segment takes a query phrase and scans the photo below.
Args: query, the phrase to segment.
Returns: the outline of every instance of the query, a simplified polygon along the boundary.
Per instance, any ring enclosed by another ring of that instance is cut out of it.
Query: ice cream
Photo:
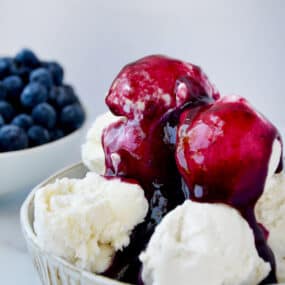
[[[282,147],[279,141],[277,139],[273,145],[271,157],[269,165],[267,178],[263,194],[256,204],[255,213],[258,221],[265,227],[268,232],[268,243],[275,254],[277,278],[279,282],[285,282],[285,241],[284,237],[285,221],[285,179],[284,172],[274,174],[279,163],[279,159],[281,155]]]
[[[257,222],[254,212],[254,206],[262,194],[270,171],[275,173],[282,171],[282,162],[281,151],[277,152],[278,157],[272,154],[275,141],[282,142],[279,133],[274,125],[251,106],[247,100],[238,96],[225,96],[210,104],[192,109],[185,110],[180,117],[177,135],[176,157],[179,170],[186,182],[191,199],[199,202],[222,203],[228,204],[238,210],[247,221],[254,232],[255,240],[255,245],[260,256],[271,264],[271,271],[264,283],[276,283],[275,264],[274,255],[267,243],[264,228]],[[272,167],[269,163],[277,165]]]
[[[199,67],[189,63],[163,56],[148,56],[125,66],[114,80],[106,98],[106,102],[111,112],[98,118],[87,135],[87,141],[82,148],[82,158],[88,168],[105,176],[89,176],[83,180],[63,180],[41,190],[35,200],[35,229],[42,244],[52,252],[67,259],[81,267],[127,283],[138,284],[141,270],[145,285],[191,284],[242,285],[272,284],[277,282],[275,258],[277,262],[277,276],[283,281],[283,256],[281,234],[284,221],[280,218],[283,207],[283,192],[275,196],[270,193],[279,193],[279,183],[283,189],[283,181],[278,178],[283,168],[282,159],[282,140],[276,127],[253,107],[247,100],[239,96],[221,96]],[[127,188],[137,190],[125,198]],[[137,184],[127,184],[128,179],[135,180]],[[124,219],[120,218],[119,211],[124,213]],[[279,205],[274,211],[270,205]]]
[[[81,154],[82,159],[83,163],[87,166],[89,170],[94,171],[100,174],[104,174],[105,170],[105,155],[103,150],[102,141],[102,136],[103,130],[111,124],[122,119],[123,121],[122,117],[118,117],[114,115],[109,111],[97,117],[95,121],[92,125],[87,134],[86,138],[86,142],[82,145]]]
[[[264,192],[262,196],[258,202],[256,206],[255,211],[258,221],[262,223],[265,226],[269,233],[268,241],[269,245],[272,249],[275,255],[277,267],[277,276],[279,282],[285,282],[285,240],[284,236],[285,222],[285,177],[284,173],[280,173],[273,176],[268,182]]]
[[[280,161],[281,151],[275,150],[272,157],[273,142],[278,144],[279,134],[273,124],[255,110],[246,99],[238,96],[225,96],[208,105],[186,110],[181,114],[177,132],[176,159],[178,167],[189,189],[192,199],[205,202],[223,202],[239,209],[243,208],[257,201],[263,191],[267,176],[276,172]]]
[[[269,244],[276,256],[278,281],[285,281],[285,264],[284,260],[285,252],[285,243],[283,239],[283,227],[285,227],[285,218],[278,212],[282,209],[283,199],[283,195],[285,200],[285,184],[283,187],[283,175],[276,175],[271,179],[279,165],[281,153],[281,144],[276,138],[273,144],[268,168],[268,172],[266,182],[267,187],[265,189],[266,193],[263,194],[257,205],[257,216],[259,221],[270,231]],[[89,169],[103,174],[105,170],[105,158],[101,140],[103,134],[103,130],[112,123],[118,121],[119,117],[114,116],[110,111],[97,118],[88,133],[86,142],[82,148],[82,157],[85,164]],[[277,208],[275,204],[280,205]],[[271,189],[275,189],[274,193]],[[270,194],[266,192],[270,190]]]
[[[140,258],[143,264],[142,277],[144,285],[174,285],[204,284],[211,285],[256,285],[266,277],[270,270],[270,265],[262,260],[258,255],[254,243],[254,238],[253,233],[248,224],[235,209],[225,205],[219,204],[211,204],[186,201],[183,205],[168,213],[156,228],[154,233],[151,238],[146,251],[141,254]]]
[[[261,258],[266,262],[270,263],[270,272],[263,281],[263,284],[271,284],[277,281],[276,276],[274,255],[266,240],[266,230],[257,222],[254,212],[254,206],[263,193],[265,185],[271,175],[282,170],[281,147],[281,138],[275,126],[261,114],[253,108],[247,100],[239,96],[226,96],[222,97],[209,95],[205,89],[203,95],[197,97],[189,82],[188,89],[188,104],[182,105],[165,106],[164,102],[156,103],[157,96],[153,95],[153,111],[151,117],[145,108],[138,108],[138,102],[148,104],[149,99],[144,88],[146,81],[153,89],[157,88],[156,73],[148,72],[135,84],[134,79],[142,62],[138,61],[133,65],[127,66],[118,76],[110,91],[106,101],[112,111],[118,115],[126,116],[125,122],[115,124],[105,129],[103,136],[103,143],[106,160],[107,173],[116,176],[131,177],[137,179],[142,186],[150,203],[150,217],[161,217],[153,222],[155,228],[163,216],[187,199],[205,203],[223,203],[237,210],[248,223],[254,235],[254,246]],[[156,61],[152,62],[153,58],[148,58],[143,68],[153,66],[157,69]],[[114,165],[112,157],[115,154],[120,156],[120,163]],[[181,83],[179,79],[173,90],[175,95]],[[157,196],[161,201],[154,206]],[[162,80],[158,83],[162,85],[166,82]],[[176,163],[171,159],[176,158]],[[148,216],[146,223],[150,221]],[[183,180],[181,185],[181,175]]]
[[[35,212],[34,229],[37,235],[38,243],[43,246],[46,250],[58,256],[62,257],[81,268],[94,272],[104,272],[111,264],[116,251],[121,250],[129,244],[131,233],[135,226],[143,221],[148,210],[148,203],[140,186],[133,182],[125,182],[118,178],[107,179],[95,173],[90,173],[83,179],[69,179],[65,178],[54,183],[46,186],[37,191],[35,198]]]
[[[283,159],[282,155],[282,146],[280,140],[275,139],[273,143],[270,160],[269,161],[268,169],[267,174],[264,191],[266,191],[267,187],[267,185],[276,172],[277,168],[278,169],[280,162],[280,158]]]
[[[210,103],[218,99],[220,95],[199,66],[165,56],[155,55],[145,57],[125,66],[114,80],[106,97],[106,103],[113,114],[126,117],[124,122],[116,122],[105,129],[102,138],[103,145],[106,161],[106,175],[133,178],[141,185],[149,202],[150,209],[143,225],[133,234],[130,248],[126,248],[127,258],[123,258],[116,264],[115,269],[108,276],[112,278],[134,284],[137,282],[140,266],[138,255],[148,242],[153,230],[167,212],[173,209],[187,198],[182,190],[181,176],[176,166],[174,153],[176,137],[176,128],[180,113],[187,107]]]
[[[106,159],[106,169],[108,175],[131,177],[137,180],[145,190],[147,198],[151,199],[157,189],[169,196],[168,203],[165,208],[169,210],[183,201],[184,197],[179,191],[172,194],[180,185],[180,176],[177,172],[173,155],[173,145],[175,141],[175,128],[180,112],[188,105],[212,102],[220,96],[200,67],[192,64],[164,56],[156,55],[145,57],[125,66],[114,80],[106,97],[106,102],[111,111],[118,116],[124,116],[127,120],[112,125],[105,130],[102,140]],[[123,163],[118,164],[118,160],[112,158],[115,154]]]

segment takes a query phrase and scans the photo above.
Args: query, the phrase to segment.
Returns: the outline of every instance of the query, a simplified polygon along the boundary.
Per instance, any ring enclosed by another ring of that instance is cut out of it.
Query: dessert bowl
[[[47,285],[120,285],[127,284],[85,271],[78,268],[61,258],[47,252],[38,245],[36,235],[33,228],[33,223],[34,219],[33,215],[34,211],[34,195],[38,189],[50,183],[52,183],[56,180],[64,177],[71,178],[83,178],[88,170],[82,163],[78,163],[63,170],[52,176],[34,188],[24,202],[21,209],[21,223],[23,234],[25,238],[28,249],[33,261],[33,263],[40,277],[42,284]]]
[[[83,178],[89,170],[82,163],[78,163],[64,169],[53,175],[33,189],[22,205],[20,214],[22,231],[27,245],[28,250],[32,259],[33,263],[43,285],[127,285],[127,283],[119,282],[106,277],[89,272],[76,267],[62,258],[45,251],[45,249],[39,246],[36,235],[33,228],[34,216],[34,197],[37,190],[46,185],[52,183],[57,179],[60,179],[64,177],[71,178]],[[278,283],[282,285],[283,283]]]
[[[0,196],[1,196],[10,192],[25,190],[30,188],[37,184],[54,172],[79,160],[80,154],[80,146],[87,123],[87,118],[84,123],[81,127],[70,134],[58,140],[39,146],[23,150],[0,153],[0,178],[1,182],[0,189]]]
[[[280,204],[284,204],[284,190],[275,201],[276,189],[285,190],[285,176],[283,168],[282,139],[277,128],[253,107],[245,98],[235,95],[221,96],[199,67],[162,56],[152,55],[125,66],[113,82],[105,101],[111,111],[96,120],[87,135],[86,142],[82,147],[82,159],[90,173],[81,163],[60,172],[35,188],[21,208],[21,218],[24,235],[43,284],[122,284],[118,280],[134,284],[158,285],[175,284],[228,284],[274,284],[284,279],[282,273],[284,240],[278,236],[284,229],[283,213],[276,212]],[[275,220],[280,222],[277,232]],[[70,264],[86,269],[81,270]]]

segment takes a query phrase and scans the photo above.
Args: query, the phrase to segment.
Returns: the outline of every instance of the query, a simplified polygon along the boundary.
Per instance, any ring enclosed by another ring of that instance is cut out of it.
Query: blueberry
[[[9,75],[10,71],[11,61],[11,59],[7,58],[0,58],[0,78],[3,78]]]
[[[44,86],[37,82],[32,82],[26,86],[20,96],[21,104],[25,107],[33,107],[37,105],[46,101],[48,97],[48,93],[46,88]]]
[[[64,83],[63,87],[66,93],[69,93],[75,95],[75,93],[74,89],[71,85],[65,84]]]
[[[32,116],[34,120],[35,123],[49,129],[51,129],[55,126],[57,117],[55,109],[49,104],[47,103],[42,103],[38,105],[32,110]]]
[[[21,50],[21,51],[17,53],[15,57],[15,61],[18,65],[30,67],[34,68],[39,66],[40,64],[40,63],[37,57],[34,53],[34,52],[29,49],[25,49],[27,48]]]
[[[53,86],[50,90],[48,97],[48,101],[53,105],[56,105],[56,99],[59,95],[61,91],[62,93],[62,89],[61,87]]]
[[[78,99],[74,92],[71,92],[70,92],[69,88],[63,87],[59,87],[61,91],[62,92],[59,92],[57,97],[56,100],[56,105],[60,108],[62,108],[68,105],[79,102],[78,101]],[[73,91],[73,89],[71,90]]]
[[[16,101],[18,100],[23,87],[23,83],[22,79],[19,76],[13,75],[7,77],[2,81],[5,88],[6,88],[7,94],[7,99],[11,101]]]
[[[47,129],[44,128],[40,126],[34,125],[28,131],[28,135],[30,143],[31,146],[35,146],[44,144],[49,142],[50,140],[50,135]]]
[[[12,120],[11,124],[23,128],[24,130],[28,130],[33,124],[33,120],[31,116],[28,115],[23,113],[18,115]]]
[[[2,115],[0,115],[0,129],[5,123],[4,119]]]
[[[28,147],[28,138],[24,130],[23,129],[13,125],[4,125],[0,130],[0,151],[4,152],[7,151],[11,151],[23,149]]]
[[[60,129],[54,129],[50,131],[51,142],[52,141],[54,141],[59,139],[63,137],[64,137],[64,132]]]
[[[0,80],[0,100],[5,100],[6,98],[7,92],[6,88],[2,82]]]
[[[83,108],[78,104],[74,104],[66,106],[62,109],[60,116],[60,121],[63,128],[65,130],[68,132],[70,132],[74,130],[79,128],[83,123],[85,118],[85,114]]]
[[[51,73],[53,81],[56,86],[62,85],[64,73],[64,71],[62,67],[59,63],[55,62],[46,62],[44,65],[49,71]]]
[[[36,82],[40,83],[46,87],[48,89],[50,89],[53,84],[51,73],[45,68],[38,68],[31,72],[30,77],[30,81],[32,82]]]
[[[15,112],[15,111],[12,105],[9,103],[5,101],[0,101],[0,115],[2,115],[2,116],[6,122],[10,122],[14,116]]]
[[[11,66],[11,74],[15,75],[20,77],[25,84],[27,84],[29,81],[30,74],[32,69],[30,67],[24,66],[18,66],[14,64],[14,65]]]

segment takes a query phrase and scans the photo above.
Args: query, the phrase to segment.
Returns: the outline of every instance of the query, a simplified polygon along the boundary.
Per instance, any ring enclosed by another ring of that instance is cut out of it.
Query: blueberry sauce
[[[149,56],[124,67],[114,81],[106,98],[106,103],[115,115],[125,117],[125,119],[112,124],[103,132],[102,140],[106,161],[106,176],[110,177],[114,176],[135,179],[142,187],[149,202],[150,209],[144,223],[138,225],[132,234],[130,245],[122,251],[117,253],[110,268],[105,272],[106,276],[122,281],[135,284],[139,282],[141,266],[138,257],[147,244],[156,226],[164,215],[189,198],[201,202],[221,202],[237,208],[253,229],[257,249],[260,256],[272,265],[272,273],[260,284],[268,284],[276,281],[274,257],[266,242],[266,230],[257,224],[253,210],[256,202],[263,192],[272,145],[275,138],[281,140],[275,127],[259,114],[254,111],[244,99],[233,97],[220,98],[219,94],[199,67],[162,56]],[[277,172],[282,170],[281,161]]]
[[[159,119],[166,113],[187,103],[194,101],[199,97],[208,97],[216,99],[219,98],[219,94],[199,67],[192,64],[173,59],[164,56],[155,55],[148,56],[126,66],[122,69],[112,84],[106,99],[106,103],[110,109],[115,115],[127,117],[129,119],[136,119],[137,123],[144,122],[148,125],[153,125],[153,121]]]
[[[151,236],[155,227],[166,213],[173,209],[187,198],[182,189],[182,180],[176,165],[175,158],[176,129],[179,119],[180,113],[186,108],[212,102],[219,96],[199,67],[161,56],[149,56],[125,67],[114,81],[106,100],[107,104],[115,114],[126,117],[126,119],[112,124],[104,131],[102,139],[106,160],[106,176],[117,176],[136,179],[143,188],[150,205],[150,209],[144,223],[140,225],[134,230],[129,247],[117,254],[111,266],[104,275],[120,280],[133,283],[137,283],[139,272],[141,265],[137,257],[145,247]]]
[[[113,124],[106,129],[102,138],[106,159],[106,175],[113,175],[133,178],[139,181],[146,190],[146,196],[150,200],[154,191],[164,192],[162,188],[166,182],[175,189],[177,185],[175,178],[177,171],[173,154],[176,138],[176,128],[180,114],[186,106],[204,104],[210,102],[219,97],[219,95],[199,67],[162,56],[148,56],[123,68],[113,83],[107,96],[106,103],[115,115],[128,118]],[[169,181],[169,175],[174,177],[174,181]]]
[[[214,203],[218,202],[225,203],[239,210],[242,215],[248,222],[254,232],[257,251],[264,260],[270,262],[272,270],[269,276],[261,284],[276,283],[274,255],[266,243],[266,233],[263,228],[258,225],[254,215],[254,206],[262,194],[267,176],[268,167],[273,145],[275,139],[281,140],[277,130],[268,120],[254,110],[245,99],[235,96],[228,96],[206,106],[185,110],[181,116],[177,134],[176,157],[178,167],[188,187],[190,199],[197,201]],[[282,170],[282,158],[280,162],[277,172]]]

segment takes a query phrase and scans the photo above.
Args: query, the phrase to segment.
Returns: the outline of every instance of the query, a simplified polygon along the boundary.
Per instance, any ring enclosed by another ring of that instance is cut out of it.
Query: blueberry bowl
[[[51,173],[68,165],[77,161],[80,156],[80,145],[84,136],[85,124],[80,128],[67,136],[53,142],[48,143],[44,145],[23,150],[3,153],[0,154],[0,197],[10,192],[27,190],[36,185]]]
[[[35,53],[29,49],[23,49],[13,57],[0,57],[0,181],[0,195],[10,192],[28,189],[39,182],[50,173],[78,160],[80,156],[79,147],[86,120],[86,112],[79,99],[74,88],[64,81],[64,69],[58,62],[39,59]]]

